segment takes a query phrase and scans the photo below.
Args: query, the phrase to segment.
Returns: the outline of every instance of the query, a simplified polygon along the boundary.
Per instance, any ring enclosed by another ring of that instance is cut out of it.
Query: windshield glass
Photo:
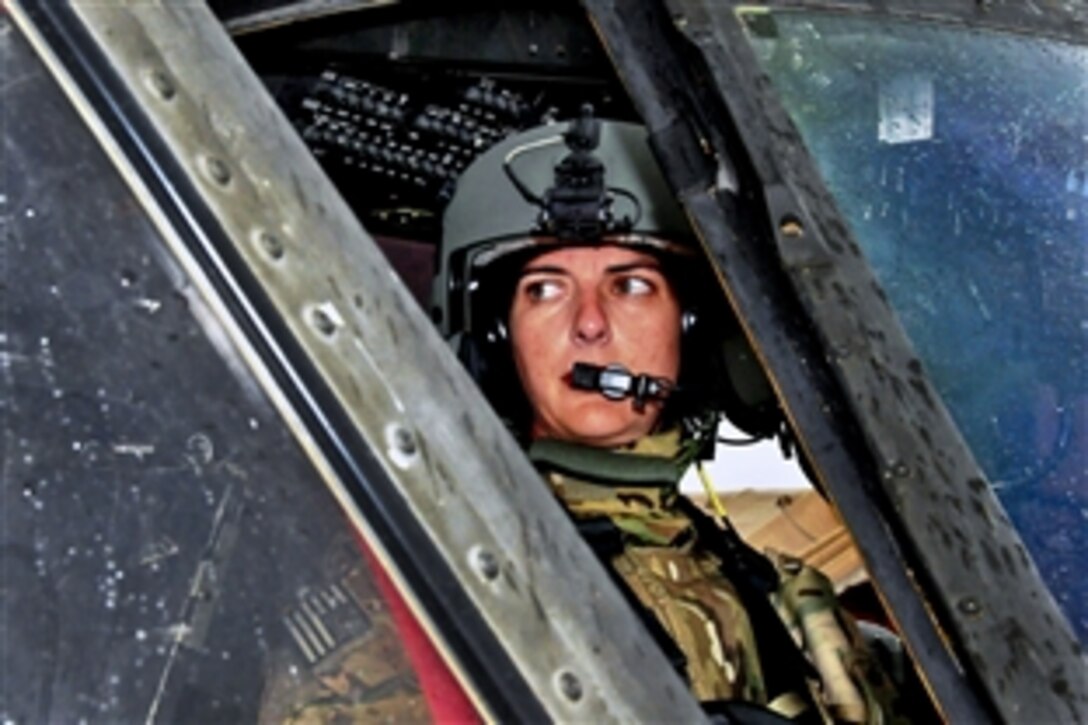
[[[1088,414],[1088,283],[1088,51],[1083,47],[1031,37],[861,17],[761,10],[741,13],[752,44],[806,142],[855,237],[864,250],[936,386],[1080,638],[1088,641],[1088,584],[1081,571],[1088,544]]]
[[[427,722],[434,685],[414,674],[430,652],[388,572],[372,558],[320,474],[232,343],[225,325],[169,250],[165,238],[23,36],[9,26],[0,10],[0,65],[16,82],[0,84],[0,108],[20,109],[0,122],[4,169],[0,198],[0,723],[142,723]]]

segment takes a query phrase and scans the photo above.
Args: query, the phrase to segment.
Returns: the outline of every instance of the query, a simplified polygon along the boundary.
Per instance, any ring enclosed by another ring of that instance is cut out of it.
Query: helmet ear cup
[[[487,328],[486,337],[489,342],[499,344],[505,344],[508,340],[509,336],[506,324],[501,318],[495,318]]]
[[[682,312],[681,317],[681,333],[685,336],[692,333],[698,321],[698,316],[694,309],[687,309]]]
[[[458,356],[484,395],[498,414],[519,438],[526,436],[531,418],[531,409],[523,391],[513,359],[507,326],[504,320],[497,318],[474,333],[462,333],[457,348]]]

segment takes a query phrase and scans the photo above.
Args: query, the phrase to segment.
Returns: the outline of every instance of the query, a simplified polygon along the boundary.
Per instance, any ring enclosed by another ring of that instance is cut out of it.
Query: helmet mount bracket
[[[594,153],[600,142],[600,121],[594,117],[593,107],[587,104],[582,107],[580,117],[573,120],[560,138],[570,151],[554,168],[554,184],[541,196],[530,190],[514,171],[512,162],[523,153],[541,148],[541,144],[526,145],[512,150],[504,160],[503,169],[521,196],[540,210],[533,233],[573,242],[594,243],[606,235],[629,232],[638,222],[641,215],[641,206],[636,196],[628,190],[605,186],[606,167]],[[635,210],[634,218],[626,215],[617,219],[612,207],[617,195],[630,200]]]

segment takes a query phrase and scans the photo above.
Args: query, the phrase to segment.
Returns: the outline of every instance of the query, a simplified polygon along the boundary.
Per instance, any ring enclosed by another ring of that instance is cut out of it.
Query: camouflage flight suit
[[[547,440],[534,442],[528,453],[591,545],[682,654],[682,669],[696,698],[703,702],[739,701],[763,705],[787,717],[801,716],[810,722],[888,723],[888,681],[865,655],[861,641],[852,629],[846,636],[829,636],[819,625],[827,625],[828,607],[837,623],[845,621],[832,592],[814,607],[805,597],[831,592],[826,578],[795,560],[782,560],[777,573],[769,561],[745,546],[734,534],[719,529],[677,492],[682,470],[676,459],[680,438],[675,434],[651,435],[630,449],[609,451]],[[616,543],[600,545],[601,537],[593,531],[612,530]],[[765,577],[767,585],[756,592],[746,579]],[[713,544],[732,535],[736,544],[733,550]]]
[[[835,722],[866,723],[906,721],[897,689],[862,637],[854,621],[842,611],[830,581],[817,570],[791,557],[779,556],[776,563],[782,579],[773,599],[783,620],[788,626],[795,641],[809,656],[819,676],[817,701],[825,718]]]

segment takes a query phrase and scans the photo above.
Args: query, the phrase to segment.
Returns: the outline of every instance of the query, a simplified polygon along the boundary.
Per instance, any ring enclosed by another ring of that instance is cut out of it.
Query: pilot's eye
[[[553,299],[559,296],[563,290],[563,286],[560,281],[551,279],[536,279],[526,281],[523,285],[523,292],[532,302],[539,302]]]
[[[645,277],[630,275],[623,275],[613,279],[613,288],[616,293],[626,296],[644,296],[653,293],[656,288],[653,282]]]

